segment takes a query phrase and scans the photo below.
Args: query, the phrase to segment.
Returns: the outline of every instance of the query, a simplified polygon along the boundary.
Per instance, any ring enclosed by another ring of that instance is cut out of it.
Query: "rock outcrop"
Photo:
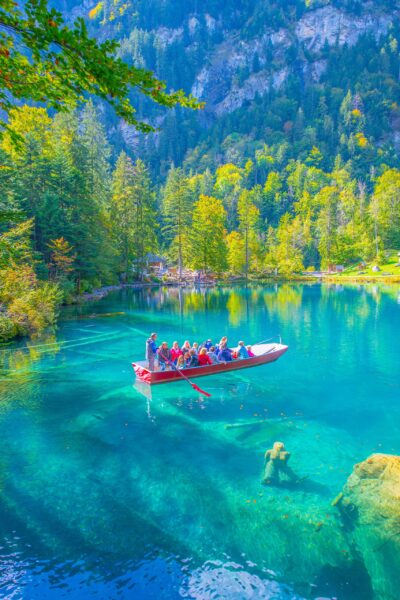
[[[377,39],[388,32],[390,26],[400,17],[396,2],[392,12],[367,11],[368,7],[358,16],[329,5],[307,11],[298,21],[293,31],[283,28],[276,31],[267,26],[260,37],[241,39],[232,33],[209,54],[207,64],[198,73],[192,88],[192,93],[199,98],[207,98],[207,106],[206,110],[218,116],[232,112],[258,95],[263,96],[268,90],[281,88],[291,73],[287,65],[286,53],[290,47],[297,50],[296,69],[300,69],[305,80],[319,81],[325,71],[327,62],[321,56],[321,52],[325,46],[353,46],[362,35],[372,35]],[[258,73],[251,72],[256,55],[261,69]],[[238,79],[237,74],[246,69],[249,75],[244,80]],[[307,51],[307,58],[300,52],[301,47]],[[268,57],[267,48],[272,52],[273,61]]]
[[[394,14],[377,13],[363,14],[356,16],[329,5],[313,11],[308,12],[298,21],[295,32],[297,40],[301,43],[310,51],[314,52],[319,52],[326,43],[330,46],[338,45],[342,47],[345,43],[349,46],[355,45],[361,35],[372,34],[376,39],[387,32],[388,28],[393,21]]]
[[[362,559],[370,577],[376,600],[390,600],[399,598],[400,590],[400,456],[381,454],[374,454],[364,461],[356,465],[343,490],[343,495],[338,503],[344,523],[348,530],[349,539]]]

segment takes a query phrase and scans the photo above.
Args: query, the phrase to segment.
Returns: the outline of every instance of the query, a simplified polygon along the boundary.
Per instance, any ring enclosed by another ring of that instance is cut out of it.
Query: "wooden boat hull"
[[[186,368],[181,371],[189,379],[237,370],[261,365],[276,361],[281,356],[288,350],[288,345],[278,344],[266,344],[258,346],[253,346],[253,352],[257,355],[250,358],[200,367]],[[151,371],[147,368],[144,361],[131,363],[136,375],[139,380],[152,385],[164,383],[168,383],[183,379],[178,371],[174,369]]]

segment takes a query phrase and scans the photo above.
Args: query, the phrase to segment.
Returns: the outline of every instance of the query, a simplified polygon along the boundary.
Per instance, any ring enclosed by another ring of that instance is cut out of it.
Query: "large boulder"
[[[400,456],[381,454],[374,454],[364,461],[356,465],[344,488],[338,504],[351,542],[362,558],[369,575],[376,600],[388,600],[399,598],[400,582]]]

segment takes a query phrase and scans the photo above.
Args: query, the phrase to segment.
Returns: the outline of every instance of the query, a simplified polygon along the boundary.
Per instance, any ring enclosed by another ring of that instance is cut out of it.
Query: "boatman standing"
[[[155,363],[155,359],[157,352],[158,349],[156,343],[157,335],[156,333],[152,333],[148,339],[146,341],[146,359],[148,362],[148,367],[150,371],[154,371]]]

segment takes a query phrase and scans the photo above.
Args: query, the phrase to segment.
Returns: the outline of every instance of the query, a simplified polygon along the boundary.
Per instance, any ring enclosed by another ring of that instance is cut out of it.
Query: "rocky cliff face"
[[[264,95],[268,90],[280,88],[293,70],[300,71],[306,80],[319,81],[326,68],[326,61],[321,58],[321,51],[328,46],[353,46],[362,35],[372,35],[377,39],[388,32],[389,28],[400,15],[397,9],[387,13],[376,11],[369,12],[366,5],[364,13],[358,16],[328,5],[305,13],[292,30],[283,28],[276,30],[266,27],[262,35],[244,41],[231,35],[210,53],[209,62],[198,74],[192,88],[192,92],[196,97],[207,98],[207,109],[218,116],[241,107],[246,101],[253,100],[257,94]],[[291,48],[294,59],[291,66],[286,55]],[[246,71],[249,75],[240,81],[236,76],[240,72]],[[256,61],[259,65],[260,71],[252,72]]]
[[[205,110],[194,114],[185,110],[166,111],[141,98],[134,99],[139,117],[160,128],[159,132],[145,139],[116,119],[115,115],[105,112],[105,120],[116,144],[152,163],[155,173],[163,178],[169,163],[184,164],[189,168],[213,168],[222,161],[233,160],[227,148],[236,142],[228,139],[233,133],[246,142],[246,148],[237,147],[235,161],[254,156],[254,149],[266,141],[271,145],[287,143],[295,156],[304,158],[315,144],[329,159],[340,154],[344,161],[353,160],[358,141],[353,135],[362,133],[369,142],[368,148],[385,149],[390,157],[399,145],[400,86],[399,82],[400,0],[204,0],[136,0],[132,3],[121,0],[54,0],[71,18],[84,17],[89,24],[90,33],[100,39],[115,38],[120,42],[119,53],[122,59],[154,72],[167,83],[167,89],[183,89],[206,102]],[[357,125],[349,116],[351,108],[362,111]],[[341,111],[341,105],[349,92],[348,110]]]
[[[297,17],[292,5],[281,8],[281,16],[274,24],[267,11],[268,7],[261,0],[235,3],[235,11],[230,11],[225,2],[214,2],[209,6],[193,2],[184,3],[184,9],[178,1],[176,13],[182,16],[163,18],[167,2],[151,1],[160,14],[157,19],[147,14],[140,4],[132,6],[119,0],[99,2],[95,0],[73,1],[74,6],[68,10],[71,17],[88,17],[93,8],[103,6],[97,21],[92,21],[97,37],[117,37],[124,43],[129,38],[133,28],[150,35],[156,50],[178,44],[185,54],[184,61],[190,64],[199,47],[204,47],[203,57],[192,71],[190,84],[193,95],[207,100],[207,111],[217,116],[234,111],[255,98],[257,94],[263,95],[270,89],[279,89],[293,72],[301,73],[306,81],[319,81],[327,65],[321,54],[328,47],[353,46],[363,35],[372,35],[377,39],[388,32],[390,28],[400,18],[400,4],[398,0],[383,3],[378,0],[361,3],[356,12],[349,10],[347,0],[313,2],[307,8],[304,4]],[[145,67],[157,70],[157,62],[150,61]],[[58,0],[58,4],[65,10],[66,0]],[[128,49],[124,58],[135,58]],[[250,24],[255,22],[257,26],[253,34]],[[165,73],[158,71],[158,76],[165,77]],[[124,15],[117,18],[118,10]],[[152,26],[151,21],[158,23],[156,27]]]
[[[400,587],[400,456],[395,456],[376,453],[363,462],[356,465],[343,490],[343,496],[339,503],[339,507],[345,524],[349,530],[349,539],[361,557],[370,576],[376,600],[386,600],[398,598]]]

